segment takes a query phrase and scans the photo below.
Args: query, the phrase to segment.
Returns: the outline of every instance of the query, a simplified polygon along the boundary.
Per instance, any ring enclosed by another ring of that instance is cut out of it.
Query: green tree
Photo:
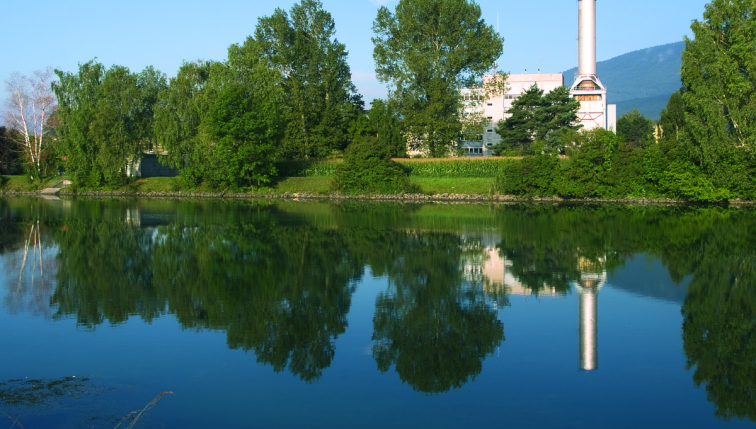
[[[494,150],[497,155],[501,155],[505,150],[516,150],[521,151],[533,143],[536,132],[535,112],[539,109],[544,106],[543,91],[538,86],[534,84],[529,89],[514,100],[511,107],[506,111],[511,116],[499,122],[496,128],[496,132],[501,136],[501,141],[495,146]]]
[[[685,107],[682,92],[679,91],[672,94],[665,109],[662,110],[659,125],[662,140],[666,142],[678,142],[684,138],[685,126]]]
[[[97,148],[97,177],[92,177],[90,184],[99,185],[99,179],[110,185],[120,185],[125,181],[126,173],[125,168],[128,162],[136,162],[141,156],[143,138],[147,136],[146,130],[142,126],[149,122],[142,114],[142,94],[137,83],[137,76],[129,72],[128,68],[120,66],[114,66],[106,71],[98,89],[96,110],[90,126],[91,135]]]
[[[399,102],[399,110],[405,121],[405,129],[411,137],[420,140],[426,152],[431,156],[447,156],[457,149],[463,127],[460,115],[463,106],[460,96],[460,89],[466,87],[490,69],[503,50],[503,39],[496,34],[495,30],[481,19],[481,8],[472,0],[400,0],[393,13],[386,7],[380,8],[373,26],[374,56],[378,78],[382,81],[393,85],[392,96]]]
[[[208,124],[210,131],[217,142],[213,149],[214,154],[223,170],[216,170],[214,175],[223,186],[238,187],[268,183],[277,171],[272,163],[276,144],[280,141],[281,125],[277,100],[269,98],[265,91],[255,91],[259,88],[246,86],[241,82],[233,81],[226,84],[220,92],[210,110]]]
[[[155,113],[153,128],[155,143],[159,149],[168,153],[160,158],[161,162],[181,171],[181,177],[185,184],[192,186],[200,183],[212,167],[210,160],[210,142],[209,134],[203,125],[214,99],[214,91],[205,89],[210,79],[211,70],[215,63],[199,61],[195,62],[183,63],[175,77],[170,79],[168,87],[159,92]]]
[[[392,101],[386,101],[379,99],[374,99],[368,112],[360,116],[353,126],[353,141],[364,141],[372,137],[377,138],[380,145],[386,148],[390,157],[402,157],[406,156],[407,143],[402,133],[402,121]]]
[[[333,186],[336,190],[352,194],[398,194],[415,191],[415,187],[410,183],[409,176],[404,167],[392,160],[390,156],[389,148],[383,145],[376,136],[363,141],[357,141],[348,147],[343,162],[338,168]]]
[[[500,155],[506,151],[515,151],[528,154],[539,154],[543,151],[550,152],[563,145],[565,136],[570,137],[583,126],[578,124],[577,112],[580,106],[579,102],[571,97],[567,87],[561,86],[544,95],[544,91],[535,84],[513,101],[512,105],[506,112],[511,115],[498,123],[496,131],[501,137],[500,143],[494,147],[495,154]],[[538,145],[532,145],[538,141]]]
[[[132,74],[126,67],[114,66],[109,69],[94,61],[79,65],[79,71],[74,74],[55,70],[60,80],[51,84],[59,102],[58,117],[60,121],[57,130],[60,151],[67,159],[66,167],[76,183],[83,186],[119,185],[125,180],[127,163],[139,160],[152,134],[153,111],[158,92],[165,86],[165,77],[150,66],[140,74]]]
[[[701,165],[710,176],[714,186],[734,190],[743,193],[754,186],[753,169],[756,162],[753,156],[756,134],[756,57],[753,53],[753,41],[756,37],[756,8],[750,0],[714,0],[706,6],[702,21],[694,21],[691,26],[695,39],[685,38],[685,49],[682,55],[681,77],[684,89],[683,96],[686,112],[686,125],[692,139],[690,154],[695,163]]]
[[[10,136],[16,131],[7,129],[6,127],[0,127],[0,174],[12,175],[21,173],[21,163],[20,154],[17,148],[16,142],[18,137]]]
[[[643,116],[637,108],[632,111],[624,114],[617,120],[617,133],[623,137],[627,143],[630,143],[640,147],[643,147],[654,139],[653,135],[655,127],[654,121]]]
[[[292,7],[290,14],[278,8],[271,16],[261,18],[258,22],[254,38],[261,48],[260,53],[268,62],[270,67],[279,71],[282,77],[281,85],[285,93],[286,116],[287,124],[284,137],[278,149],[279,157],[293,159],[325,158],[345,148],[349,142],[349,126],[362,108],[363,103],[352,82],[345,46],[335,38],[335,24],[330,13],[322,9],[322,3],[317,0],[303,0]]]
[[[561,86],[544,95],[542,107],[536,110],[534,118],[537,124],[535,128],[536,134],[536,139],[547,144],[544,148],[547,152],[564,145],[564,139],[572,137],[582,126],[578,120],[577,113],[580,108],[580,102],[570,96],[569,87]]]
[[[90,61],[79,65],[78,73],[69,73],[58,70],[54,71],[59,76],[59,82],[53,84],[53,88],[59,103],[58,113],[61,120],[61,126],[58,133],[58,137],[61,143],[61,148],[67,160],[66,168],[75,183],[80,184],[100,184],[101,176],[97,165],[99,150],[90,127],[92,118],[96,116],[100,85],[105,73],[105,67],[101,64],[94,61]]]

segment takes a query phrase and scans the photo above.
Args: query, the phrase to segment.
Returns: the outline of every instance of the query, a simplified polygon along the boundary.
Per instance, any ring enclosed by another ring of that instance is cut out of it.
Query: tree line
[[[24,152],[13,157],[3,144],[2,170],[13,173],[22,164],[32,179],[51,174],[60,158],[76,184],[85,187],[116,187],[127,181],[127,172],[145,151],[154,150],[164,164],[180,169],[183,187],[237,188],[260,187],[277,177],[275,160],[309,160],[344,156],[348,159],[335,186],[346,192],[368,191],[371,183],[388,184],[372,191],[409,192],[405,173],[389,162],[391,157],[406,156],[408,144],[429,156],[454,156],[462,140],[482,131],[483,119],[475,103],[504,89],[506,75],[498,74],[485,84],[482,78],[502,53],[503,40],[481,18],[481,8],[471,0],[401,0],[393,11],[381,6],[374,22],[374,56],[378,79],[390,86],[389,100],[374,100],[368,111],[351,80],[345,45],[337,40],[334,20],[318,0],[303,0],[288,11],[278,9],[270,16],[260,18],[253,34],[242,43],[230,46],[227,60],[185,62],[173,79],[150,67],[136,74],[121,66],[106,67],[94,60],[80,65],[77,72],[54,71],[58,78],[52,85],[58,108],[38,80],[17,79],[7,85],[24,106],[42,106],[46,119],[4,134],[2,141],[20,141]],[[569,198],[666,197],[697,201],[716,201],[756,197],[753,112],[755,83],[751,36],[756,30],[749,17],[754,11],[750,3],[714,0],[706,6],[703,20],[692,22],[694,38],[685,40],[680,92],[673,95],[658,125],[634,111],[618,119],[616,133],[580,132],[576,114],[578,106],[564,86],[547,94],[533,86],[513,102],[509,117],[495,127],[503,140],[494,150],[501,155],[533,155],[500,176],[496,190],[517,195],[556,195]],[[367,176],[360,172],[372,164],[382,172]],[[475,91],[466,101],[463,88]],[[567,160],[543,159],[566,154]],[[29,113],[19,109],[17,120]]]
[[[393,12],[382,6],[374,23],[375,58],[379,79],[392,87],[390,100],[375,100],[368,111],[352,81],[345,45],[336,38],[335,21],[318,0],[302,0],[287,11],[277,8],[272,15],[260,18],[254,31],[245,41],[229,47],[226,61],[186,61],[171,79],[151,67],[137,73],[117,64],[109,68],[93,60],[79,65],[75,72],[56,70],[52,88],[57,99],[55,137],[46,148],[62,159],[75,184],[86,187],[117,187],[127,181],[127,174],[145,151],[155,150],[163,163],[180,170],[185,187],[205,184],[217,188],[242,188],[269,183],[277,173],[272,161],[320,159],[341,156],[351,143],[372,141],[392,156],[405,156],[407,135],[418,135],[426,153],[436,156],[453,154],[466,126],[461,117],[460,88],[478,81],[502,53],[502,40],[482,18],[480,7],[472,0],[402,0]]]

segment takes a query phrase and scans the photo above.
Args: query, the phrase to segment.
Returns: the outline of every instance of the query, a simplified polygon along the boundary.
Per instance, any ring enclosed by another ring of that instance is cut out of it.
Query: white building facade
[[[481,105],[475,105],[467,110],[481,112],[484,118],[483,134],[479,135],[477,140],[469,140],[463,141],[462,148],[468,156],[488,156],[493,155],[493,147],[499,143],[501,137],[495,132],[496,124],[512,115],[506,113],[510,108],[514,100],[524,93],[534,85],[546,93],[564,85],[564,76],[560,73],[544,74],[527,72],[522,74],[510,74],[506,82],[506,91],[502,95],[484,100]],[[495,77],[487,74],[484,78],[484,82],[488,82]]]

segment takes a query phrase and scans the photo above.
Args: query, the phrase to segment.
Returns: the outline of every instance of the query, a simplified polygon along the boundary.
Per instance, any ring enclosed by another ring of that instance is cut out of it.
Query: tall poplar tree
[[[460,113],[463,107],[459,89],[467,87],[491,68],[503,50],[503,39],[496,34],[495,30],[482,19],[480,6],[471,0],[400,0],[393,14],[387,7],[381,7],[373,26],[374,59],[379,80],[392,84],[393,97],[399,102],[400,112],[405,119],[406,129],[409,135],[422,141],[425,151],[432,156],[447,156],[457,148],[463,128]]]
[[[691,27],[694,35],[693,41],[686,37],[682,60],[681,76],[684,89],[683,97],[686,110],[686,125],[692,139],[691,156],[710,176],[716,186],[738,189],[747,183],[752,183],[752,174],[747,171],[754,165],[753,151],[756,147],[756,57],[756,6],[752,0],[714,0],[706,6],[702,21],[694,21]]]
[[[324,10],[319,0],[303,0],[292,7],[290,14],[281,9],[276,9],[272,16],[260,18],[254,38],[261,48],[261,54],[269,63],[270,68],[278,70],[282,77],[281,85],[286,95],[285,102],[287,124],[284,139],[278,149],[279,157],[294,159],[323,158],[329,156],[335,151],[344,149],[349,142],[349,125],[362,108],[363,103],[352,82],[345,45],[335,38],[335,24],[330,13]]]

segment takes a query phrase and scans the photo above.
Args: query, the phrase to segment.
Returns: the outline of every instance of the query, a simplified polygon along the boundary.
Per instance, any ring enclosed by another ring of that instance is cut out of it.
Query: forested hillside
[[[681,87],[680,80],[681,54],[685,44],[681,42],[663,45],[632,52],[604,61],[597,63],[597,70],[598,76],[608,89],[608,99],[610,103],[617,104],[617,112],[618,116],[637,108],[646,116],[655,119],[659,119],[660,111],[665,107],[670,95]],[[574,68],[564,72],[565,82],[570,83],[578,69]]]

